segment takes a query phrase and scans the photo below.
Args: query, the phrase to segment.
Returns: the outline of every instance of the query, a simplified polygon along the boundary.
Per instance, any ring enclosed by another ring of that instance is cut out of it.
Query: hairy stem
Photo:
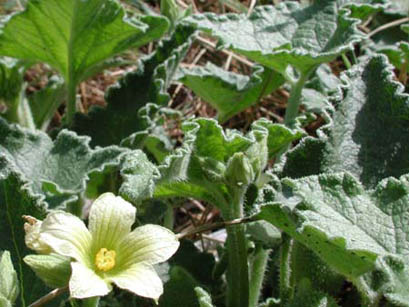
[[[227,235],[227,253],[228,257],[227,278],[227,307],[249,307],[249,282],[247,256],[247,247],[245,235],[245,227],[242,223],[236,225],[231,225],[226,227]],[[245,189],[241,188],[242,189],[234,189],[231,194],[233,198],[232,202],[222,210],[223,218],[226,220],[243,219],[243,206]]]
[[[271,250],[265,249],[261,244],[257,244],[256,246],[254,258],[251,267],[250,280],[249,307],[257,307],[264,278],[267,264],[269,256]]]
[[[293,85],[290,93],[290,97],[288,101],[287,107],[284,120],[285,125],[291,128],[295,127],[295,120],[298,114],[302,96],[302,92],[303,88],[311,73],[315,68],[302,73],[299,78],[297,82]]]
[[[294,289],[292,284],[291,271],[291,257],[293,244],[293,240],[287,234],[283,233],[282,238],[283,241],[281,246],[280,255],[280,299],[283,306],[293,297],[293,293]]]

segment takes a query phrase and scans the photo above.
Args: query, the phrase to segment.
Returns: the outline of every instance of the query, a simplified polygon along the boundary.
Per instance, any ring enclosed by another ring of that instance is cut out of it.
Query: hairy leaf
[[[75,84],[90,76],[90,72],[95,73],[94,67],[101,64],[105,60],[131,47],[137,47],[161,36],[167,29],[167,22],[163,18],[147,16],[136,20],[126,20],[124,10],[116,0],[35,0],[28,2],[26,10],[13,16],[6,24],[0,36],[0,54],[22,59],[47,63],[59,71],[65,80]]]
[[[283,84],[284,80],[282,76],[268,69],[256,65],[253,73],[250,77],[226,71],[208,62],[205,67],[196,67],[192,69],[181,69],[181,76],[179,80],[194,91],[196,95],[200,96],[203,100],[211,104],[218,112],[218,121],[222,123],[241,111],[258,102],[258,100],[264,96],[269,94]]]
[[[338,0],[338,4],[348,8],[351,12],[351,17],[358,18],[364,20],[373,14],[386,8],[388,3],[387,4],[387,0]]]
[[[305,177],[297,180],[289,179],[283,179],[283,193],[276,196],[276,203],[271,203],[261,208],[261,213],[256,217],[266,220],[282,230],[312,250],[334,269],[351,280],[355,280],[365,273],[375,268],[376,258],[395,254],[407,258],[409,254],[408,228],[408,196],[409,186],[408,177],[404,176],[399,180],[391,178],[383,180],[374,190],[365,190],[364,186],[350,174],[344,173]]]
[[[7,301],[6,306],[12,306],[18,297],[19,289],[17,274],[13,266],[11,259],[10,252],[5,250],[1,255],[0,262],[0,297]]]
[[[88,137],[78,137],[75,133],[65,130],[61,131],[53,142],[48,135],[39,131],[32,132],[16,125],[8,124],[0,118],[0,151],[3,158],[13,169],[24,175],[28,187],[34,195],[38,196],[49,204],[51,208],[64,205],[68,202],[75,201],[78,194],[85,190],[85,186],[89,173],[96,171],[102,171],[106,166],[119,164],[120,156],[128,150],[114,146],[105,148],[90,149]]]
[[[180,62],[184,57],[192,42],[193,29],[186,27],[181,27],[176,30],[171,39],[165,40],[160,44],[153,54],[142,60],[137,71],[129,73],[114,86],[109,89],[106,96],[106,100],[108,104],[106,108],[93,106],[87,115],[77,113],[73,124],[70,128],[79,134],[91,136],[91,145],[105,146],[119,143],[125,138],[129,137],[134,140],[126,140],[127,146],[138,149],[155,126],[152,119],[158,108],[154,106],[145,106],[149,103],[160,105],[166,104],[170,98],[166,91]]]
[[[229,14],[219,16],[212,13],[196,15],[187,18],[188,22],[195,25],[200,29],[206,31],[220,39],[220,45],[225,48],[229,48],[255,61],[280,72],[284,74],[288,65],[292,65],[301,71],[306,72],[321,63],[328,62],[334,59],[342,53],[352,49],[353,44],[361,40],[361,35],[356,27],[358,20],[347,18],[347,10],[341,10],[336,0],[315,1],[314,5],[304,8],[296,2],[283,2],[276,6],[258,6],[249,17],[245,15]]]
[[[237,180],[241,176],[250,176],[253,183],[263,185],[264,178],[262,173],[268,161],[284,149],[293,141],[298,139],[303,135],[297,130],[291,130],[281,125],[272,123],[264,119],[259,120],[253,123],[251,132],[244,136],[236,131],[224,131],[214,120],[204,119],[198,119],[184,123],[185,140],[183,146],[175,151],[175,153],[167,158],[163,165],[159,167],[162,175],[161,179],[157,182],[154,195],[158,197],[190,197],[208,201],[216,206],[225,207],[229,202],[228,187],[237,184],[231,180],[234,176]],[[232,170],[236,169],[237,177],[231,174],[229,165],[237,159],[246,164],[241,166],[252,174],[243,175],[237,165]]]
[[[386,56],[377,56],[372,58],[367,62],[353,68],[345,73],[343,77],[344,85],[337,105],[332,124],[323,129],[327,136],[322,136],[317,140],[306,139],[288,155],[283,175],[295,178],[327,171],[348,171],[358,177],[365,186],[372,187],[384,178],[391,176],[398,178],[409,171],[409,161],[406,156],[409,149],[407,138],[409,134],[409,96],[403,93],[403,88],[401,84],[393,80],[394,76],[392,68],[387,62]],[[300,168],[301,164],[305,168]]]

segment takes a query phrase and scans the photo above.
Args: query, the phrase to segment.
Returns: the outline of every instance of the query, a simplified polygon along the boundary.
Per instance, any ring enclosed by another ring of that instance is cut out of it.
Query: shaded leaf
[[[3,223],[0,223],[0,232],[1,236],[0,243],[0,249],[10,251],[12,261],[17,272],[18,276],[20,292],[20,297],[17,301],[17,304],[23,306],[34,301],[46,293],[45,287],[37,278],[30,268],[23,263],[23,257],[28,254],[31,253],[25,245],[24,236],[25,236],[22,215],[30,215],[42,220],[45,216],[45,206],[39,197],[34,197],[30,187],[30,183],[22,177],[23,176],[10,166],[9,162],[2,153],[0,156],[0,219]]]
[[[28,98],[30,107],[36,127],[41,130],[45,131],[47,128],[50,121],[63,100],[66,94],[66,90],[62,79],[57,77],[52,77],[46,87],[40,90],[35,92],[32,96]]]
[[[392,68],[388,63],[386,57],[378,55],[346,72],[343,77],[344,85],[333,118],[333,124],[326,126],[323,130],[327,136],[322,136],[317,140],[306,139],[288,155],[283,174],[285,176],[298,177],[329,171],[348,171],[358,177],[365,186],[372,187],[384,178],[391,176],[398,178],[409,171],[409,162],[406,156],[409,149],[407,139],[409,132],[409,96],[403,93],[403,88],[401,84],[393,80],[394,76]],[[304,168],[300,168],[302,164]]]
[[[144,108],[150,102],[162,106],[168,102],[170,98],[166,91],[180,62],[184,57],[192,41],[193,29],[186,27],[180,27],[174,33],[171,39],[163,40],[153,54],[140,61],[137,71],[129,73],[114,86],[109,89],[105,97],[108,104],[106,108],[93,106],[87,115],[77,113],[72,126],[70,128],[79,134],[91,136],[91,145],[105,146],[119,143],[125,138],[130,136],[139,142],[134,141],[130,148],[137,148],[155,127],[152,117],[156,114],[157,107],[149,105]]]
[[[269,69],[265,69],[260,66],[256,66],[253,73],[250,77],[227,71],[208,62],[205,67],[196,67],[192,69],[181,69],[181,75],[179,80],[194,91],[201,98],[212,105],[218,112],[218,121],[223,123],[236,114],[244,110],[257,102],[262,97],[269,94],[284,83],[283,77]]]
[[[219,38],[221,47],[231,49],[263,65],[278,71],[284,74],[288,64],[305,73],[319,64],[333,60],[342,53],[352,49],[353,44],[360,41],[361,35],[356,27],[358,21],[347,17],[347,10],[341,10],[336,0],[315,1],[314,5],[304,8],[295,2],[283,2],[276,6],[262,6],[256,7],[250,16],[233,14],[228,14],[219,16],[212,13],[194,15],[186,19],[190,23],[196,25],[199,29],[204,30]]]

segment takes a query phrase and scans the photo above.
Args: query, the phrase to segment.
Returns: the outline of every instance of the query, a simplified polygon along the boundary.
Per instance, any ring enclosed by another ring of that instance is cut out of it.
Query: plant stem
[[[267,264],[269,256],[271,250],[265,249],[261,244],[257,244],[256,246],[254,258],[253,262],[251,266],[250,280],[249,307],[257,307],[263,282]]]
[[[13,123],[17,123],[24,127],[28,128],[35,131],[35,126],[31,110],[29,105],[27,101],[23,96],[23,94],[19,94],[11,104],[11,106],[8,110],[5,116],[7,120]]]
[[[83,299],[82,302],[82,307],[97,307],[99,304],[100,297],[91,297],[89,298]]]
[[[341,57],[342,57],[344,63],[347,69],[349,69],[353,66],[352,65],[350,61],[346,55],[344,54],[346,53],[342,53]]]
[[[72,123],[76,110],[76,84],[73,80],[69,80],[67,86],[67,101],[65,119],[65,124],[69,125]]]
[[[289,98],[285,115],[284,121],[285,125],[293,129],[295,125],[295,120],[298,114],[299,108],[301,103],[302,93],[303,88],[305,84],[308,79],[310,74],[314,69],[311,69],[302,73],[296,83],[292,87],[290,94],[290,98]]]
[[[282,243],[280,253],[280,299],[283,306],[292,299],[294,289],[291,280],[291,258],[293,243],[291,237],[284,233],[282,235]]]
[[[227,249],[228,263],[226,279],[227,279],[227,307],[249,307],[249,280],[247,256],[247,247],[245,235],[245,228],[243,224],[238,224],[236,225],[231,225],[226,227],[227,235]],[[239,189],[233,189],[231,195],[233,196],[232,203],[228,204],[230,206],[225,206],[222,211],[223,217],[226,220],[243,219],[243,206],[245,190],[243,187]]]
[[[174,224],[174,213],[173,208],[171,204],[168,204],[165,212],[163,226],[171,230],[173,230]]]
[[[64,293],[68,290],[68,286],[66,286],[66,287],[54,289],[49,293],[39,299],[30,305],[28,306],[31,307],[37,307],[45,305],[45,304]]]

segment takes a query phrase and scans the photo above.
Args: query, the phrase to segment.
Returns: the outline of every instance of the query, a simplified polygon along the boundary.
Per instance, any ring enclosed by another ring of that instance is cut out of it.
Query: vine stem
[[[64,287],[55,289],[50,292],[36,301],[30,305],[28,306],[31,307],[38,307],[42,306],[50,301],[64,293],[68,290],[68,286],[66,286]]]
[[[298,114],[302,96],[302,90],[312,71],[314,71],[315,67],[309,70],[302,73],[296,83],[292,86],[290,94],[284,120],[285,125],[291,128],[295,127],[295,119]]]
[[[250,280],[249,307],[257,307],[264,278],[267,264],[269,256],[271,250],[263,248],[262,244],[257,244],[256,246],[254,258],[251,267]]]

